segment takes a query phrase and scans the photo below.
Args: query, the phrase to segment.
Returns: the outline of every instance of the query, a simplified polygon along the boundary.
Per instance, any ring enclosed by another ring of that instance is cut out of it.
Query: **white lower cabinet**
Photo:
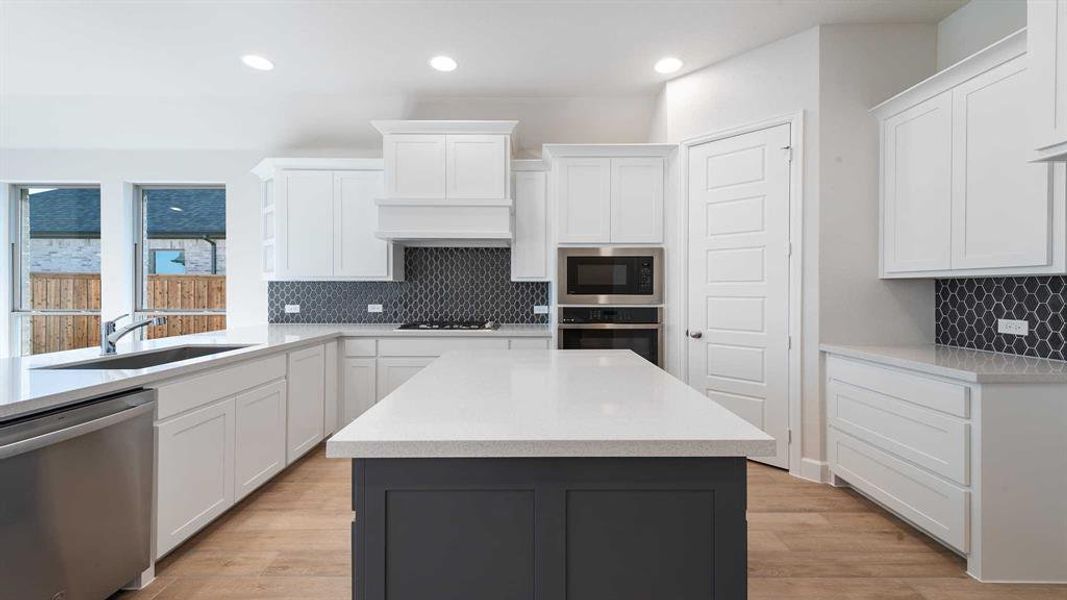
[[[235,500],[235,473],[234,468],[235,438],[235,402],[232,396],[209,405],[156,424],[158,457],[157,468],[157,516],[156,557],[161,556],[229,508]]]
[[[286,464],[285,445],[279,442],[286,435],[286,382],[282,380],[236,395],[235,479],[236,491],[235,500],[239,500],[282,470]]]
[[[290,352],[288,358],[288,404],[287,445],[286,449],[287,463],[291,463],[324,439],[325,386],[326,362],[324,346],[315,346],[310,348]]]
[[[377,376],[376,367],[376,360],[372,358],[344,358],[342,377],[343,398],[341,404],[341,426],[343,427],[359,416],[377,402],[376,387]]]
[[[380,400],[389,394],[432,362],[437,357],[382,357],[377,360],[377,400]]]

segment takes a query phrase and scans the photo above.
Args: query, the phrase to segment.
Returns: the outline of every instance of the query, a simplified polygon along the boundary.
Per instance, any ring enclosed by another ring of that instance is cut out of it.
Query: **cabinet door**
[[[1030,0],[1028,4],[1028,25],[1027,30],[1029,67],[1034,85],[1034,91],[1032,108],[1035,120],[1036,148],[1052,150],[1049,156],[1058,155],[1060,160],[1067,160],[1067,0]]]
[[[952,266],[953,270],[985,268],[1043,266],[1051,263],[1050,243],[1052,187],[1050,183],[1050,164],[1026,162],[1033,152],[1029,123],[1030,90],[1026,77],[1026,56],[1021,56],[967,81],[953,90],[953,104]]]
[[[375,199],[383,196],[383,172],[369,171],[342,171],[334,173],[335,191],[334,235],[335,251],[335,275],[341,277],[376,279],[387,279],[390,274],[390,243],[375,237],[378,219]]]
[[[341,426],[343,427],[359,416],[377,402],[376,388],[376,362],[374,358],[345,358],[342,377],[343,393]]]
[[[286,464],[286,382],[281,380],[237,395],[235,401],[236,418],[235,451],[235,472],[236,500],[240,499],[282,470]]]
[[[447,198],[507,198],[507,167],[508,149],[507,136],[499,135],[446,135],[446,142],[447,168],[446,166]]]
[[[235,500],[234,467],[235,433],[235,405],[233,397],[229,397],[189,413],[156,424],[158,461],[157,466],[157,526],[156,557],[162,556],[230,507]]]
[[[611,162],[611,206],[610,211],[611,243],[663,243],[664,173],[664,163],[662,158],[613,158]]]
[[[324,436],[325,374],[325,354],[323,346],[316,346],[311,348],[290,352],[288,359],[288,416],[287,439],[287,463],[291,463],[321,441]]]
[[[280,275],[285,278],[312,277],[328,277],[333,275],[333,173],[328,171],[282,171],[282,212],[280,216],[284,238],[282,242],[283,254]]]
[[[379,358],[377,362],[377,399],[380,400],[389,394],[433,361],[435,357],[405,357],[401,358]]]
[[[548,226],[547,222],[546,173],[534,171],[514,172],[514,236],[511,253],[511,277],[512,281],[525,280],[548,280]]]
[[[446,198],[446,135],[397,134],[385,136],[383,143],[386,196],[393,198]]]
[[[882,236],[882,263],[885,274],[941,270],[950,269],[952,125],[951,92],[946,92],[887,119],[882,123],[882,185],[883,213]]]
[[[558,242],[573,242],[610,242],[611,176],[611,160],[607,158],[566,158],[559,161],[558,190]]]

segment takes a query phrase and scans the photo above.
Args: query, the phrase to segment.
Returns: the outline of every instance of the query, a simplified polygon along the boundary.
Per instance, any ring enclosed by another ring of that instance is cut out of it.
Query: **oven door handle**
[[[570,324],[562,324],[558,324],[558,329],[613,329],[624,330],[647,329],[658,330],[662,328],[662,324],[632,324],[602,323]]]

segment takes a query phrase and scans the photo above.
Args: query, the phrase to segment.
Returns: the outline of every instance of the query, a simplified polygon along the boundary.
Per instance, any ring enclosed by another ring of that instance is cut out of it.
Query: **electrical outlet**
[[[367,311],[370,313],[383,313],[383,304],[367,304]]]
[[[287,314],[295,314],[300,313],[301,309],[300,304],[286,304],[284,307],[284,312]]]
[[[1022,336],[1028,335],[1029,329],[1028,321],[1022,320],[998,319],[998,325],[997,327],[998,333]]]
[[[533,313],[541,315],[542,314],[549,314],[549,307],[545,305],[535,305],[533,308]]]

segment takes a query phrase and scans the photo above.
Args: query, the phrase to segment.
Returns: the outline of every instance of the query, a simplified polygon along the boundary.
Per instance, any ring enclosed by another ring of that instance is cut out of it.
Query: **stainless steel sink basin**
[[[186,345],[132,354],[109,356],[85,361],[37,367],[41,369],[138,369],[161,365],[248,347],[247,345]]]

